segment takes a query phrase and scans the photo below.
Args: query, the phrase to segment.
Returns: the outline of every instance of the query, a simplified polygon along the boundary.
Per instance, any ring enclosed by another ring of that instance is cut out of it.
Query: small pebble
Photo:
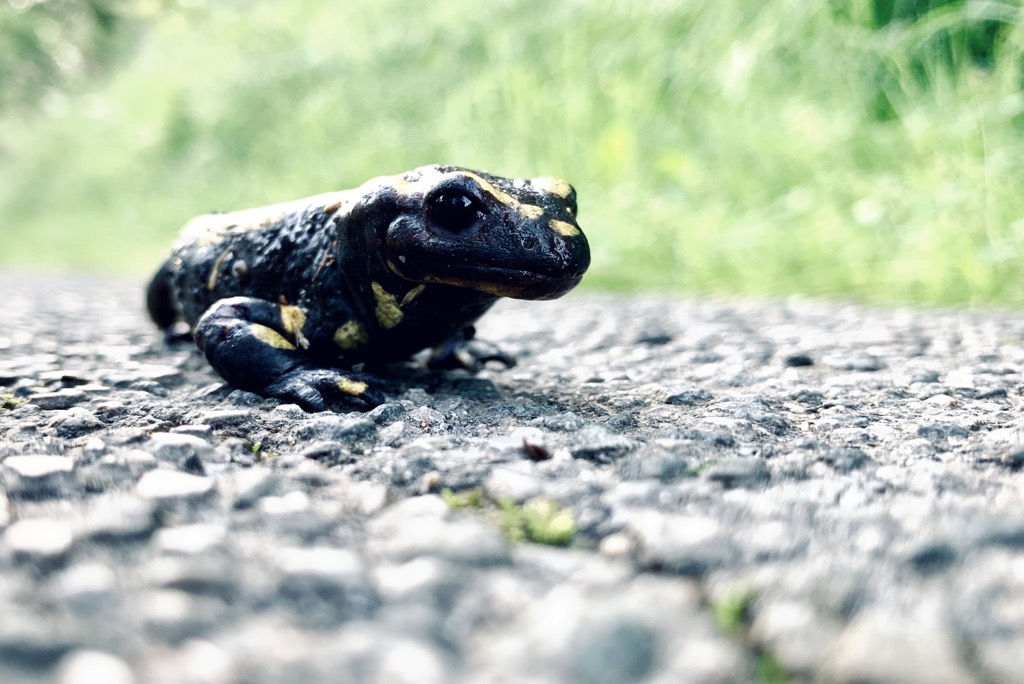
[[[5,531],[3,537],[4,544],[17,558],[38,562],[54,561],[62,558],[69,552],[74,541],[74,536],[71,527],[66,523],[55,519],[29,518],[12,523]]]
[[[196,500],[205,498],[213,493],[215,484],[212,478],[194,475],[187,473],[162,469],[156,469],[143,474],[136,486],[136,491],[142,498],[156,501],[175,500]]]
[[[56,684],[135,684],[137,680],[128,664],[116,656],[99,651],[81,649],[72,652],[63,657],[57,665],[55,676]]]

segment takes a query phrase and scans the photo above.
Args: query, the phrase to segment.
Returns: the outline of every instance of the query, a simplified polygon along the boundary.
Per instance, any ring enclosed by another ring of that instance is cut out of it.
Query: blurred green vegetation
[[[355,185],[368,178],[438,161],[517,176],[560,175],[575,184],[595,262],[585,284],[602,288],[769,294],[848,295],[865,299],[1024,304],[1020,263],[1024,255],[1024,20],[1018,1],[944,0],[592,0],[411,3],[398,0],[219,0],[0,0],[0,262],[147,273],[159,262],[181,224],[199,212],[242,208]]]

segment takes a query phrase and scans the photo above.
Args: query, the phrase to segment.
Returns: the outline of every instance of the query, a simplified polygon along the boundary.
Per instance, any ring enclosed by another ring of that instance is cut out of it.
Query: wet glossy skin
[[[590,262],[588,243],[576,223],[575,190],[560,178],[507,179],[455,167],[427,166],[396,176],[373,179],[359,188],[241,212],[201,216],[187,224],[171,256],[153,278],[146,297],[151,316],[162,329],[184,320],[213,368],[233,386],[299,404],[309,410],[325,410],[335,401],[369,407],[384,400],[372,377],[345,370],[358,363],[375,364],[404,359],[423,348],[435,348],[431,366],[478,369],[487,359],[513,363],[506,355],[472,341],[472,323],[500,297],[545,300],[562,296],[578,283]]]

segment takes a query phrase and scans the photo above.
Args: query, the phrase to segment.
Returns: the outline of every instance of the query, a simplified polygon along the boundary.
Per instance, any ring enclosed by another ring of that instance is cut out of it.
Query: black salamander
[[[208,362],[230,385],[320,412],[336,403],[368,408],[385,400],[371,375],[351,370],[357,364],[375,365],[405,359],[424,348],[434,348],[428,364],[434,368],[465,368],[474,372],[492,359],[510,366],[515,360],[493,347],[473,340],[473,323],[500,297],[536,300],[557,298],[577,285],[590,263],[589,246],[576,221],[576,193],[570,184],[557,178],[509,179],[456,167],[426,166],[395,176],[372,179],[358,188],[255,209],[197,217],[186,225],[171,255],[152,279],[147,292],[148,311],[158,326],[165,330],[185,321]]]

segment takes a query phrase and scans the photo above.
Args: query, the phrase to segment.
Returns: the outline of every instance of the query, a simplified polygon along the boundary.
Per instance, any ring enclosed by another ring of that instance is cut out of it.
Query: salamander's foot
[[[338,404],[361,410],[368,410],[384,402],[385,398],[383,394],[369,385],[368,378],[357,374],[346,373],[332,369],[299,369],[286,374],[259,392],[266,396],[297,404],[307,411],[316,412],[325,411]]]
[[[475,373],[481,370],[488,361],[495,361],[509,368],[513,367],[516,363],[515,359],[492,343],[480,340],[474,339],[475,330],[471,325],[467,327],[435,348],[428,361],[428,367],[435,370],[448,369],[462,369]]]

